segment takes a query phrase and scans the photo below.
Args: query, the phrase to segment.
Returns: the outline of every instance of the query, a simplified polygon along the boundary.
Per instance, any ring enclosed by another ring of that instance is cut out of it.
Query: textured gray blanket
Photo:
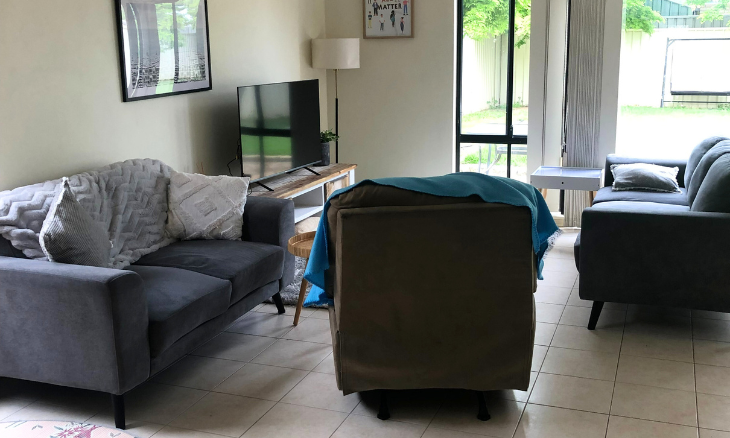
[[[121,269],[150,253],[173,242],[165,236],[165,226],[168,211],[167,192],[171,168],[160,161],[148,159],[137,159],[113,164],[94,171],[87,172],[69,177],[71,189],[79,202],[95,221],[107,230],[113,246],[110,267]],[[31,259],[46,260],[39,243],[39,233],[60,183],[61,179],[23,187],[8,191],[0,192],[0,234]]]

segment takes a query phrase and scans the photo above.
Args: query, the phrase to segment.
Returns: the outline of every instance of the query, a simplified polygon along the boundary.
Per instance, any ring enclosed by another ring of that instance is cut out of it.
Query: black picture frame
[[[208,9],[207,0],[200,0],[204,14],[205,38],[204,44],[205,48],[203,52],[205,56],[205,75],[206,77],[204,81],[192,81],[185,83],[201,82],[200,87],[174,90],[175,86],[180,84],[175,81],[172,85],[173,91],[160,93],[135,95],[131,93],[128,84],[130,79],[127,73],[128,69],[126,56],[125,43],[124,18],[122,11],[123,5],[138,4],[151,4],[153,5],[165,3],[175,4],[175,1],[153,3],[148,1],[135,2],[134,0],[114,0],[117,26],[117,33],[121,78],[122,100],[125,102],[130,102],[192,93],[212,90],[213,84],[211,62],[209,28]],[[176,58],[176,67],[179,67],[179,54]]]

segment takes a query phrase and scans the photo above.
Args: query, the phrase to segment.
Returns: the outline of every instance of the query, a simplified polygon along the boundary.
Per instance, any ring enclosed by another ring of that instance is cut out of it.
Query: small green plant
[[[331,130],[331,129],[320,132],[320,137],[321,143],[327,143],[338,140],[340,137]]]

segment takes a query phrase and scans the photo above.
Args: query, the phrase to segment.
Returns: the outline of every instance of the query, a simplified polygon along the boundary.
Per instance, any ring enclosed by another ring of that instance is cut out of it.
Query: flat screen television
[[[240,147],[242,174],[250,177],[252,181],[258,181],[296,169],[315,164],[321,161],[320,131],[319,80],[308,80],[293,82],[238,87],[240,131]]]

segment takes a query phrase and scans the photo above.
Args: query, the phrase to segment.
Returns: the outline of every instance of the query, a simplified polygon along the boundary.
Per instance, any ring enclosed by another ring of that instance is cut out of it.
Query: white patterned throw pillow
[[[168,195],[169,213],[166,232],[170,238],[189,240],[205,239],[210,240],[242,240],[243,214],[249,183],[249,178],[222,176],[210,176],[177,172],[173,171],[171,175]]]

